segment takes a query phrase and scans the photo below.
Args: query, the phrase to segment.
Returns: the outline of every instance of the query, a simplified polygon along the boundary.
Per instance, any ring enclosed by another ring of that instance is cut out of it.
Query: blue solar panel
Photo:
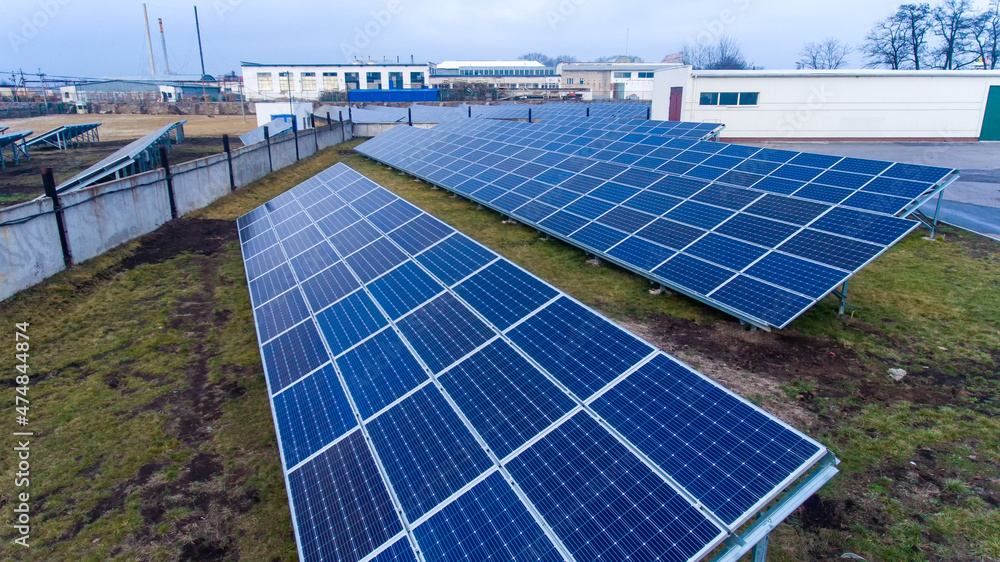
[[[358,561],[402,529],[389,495],[380,477],[360,431],[356,431],[287,476],[300,549],[306,561],[338,560]],[[350,513],[350,517],[338,516]]]
[[[534,277],[506,261],[497,261],[454,287],[455,292],[478,312],[499,329],[504,330],[514,323],[556,296],[557,292]]]
[[[434,299],[401,320],[398,324],[400,330],[409,341],[431,371],[437,373],[490,339],[496,334],[450,293],[446,293]]]
[[[273,398],[275,419],[282,446],[286,470],[291,468],[358,425],[333,367],[328,364],[315,374],[289,387]]]
[[[746,273],[761,280],[784,287],[813,298],[821,298],[830,292],[830,288],[842,283],[849,274],[845,271],[832,268],[784,254],[775,252],[769,254],[747,269]]]
[[[730,281],[713,292],[712,296],[719,301],[736,309],[748,311],[756,317],[761,318],[776,325],[780,324],[783,318],[793,317],[811,305],[814,301],[778,287],[760,282],[748,277],[741,275]]]
[[[317,320],[331,352],[336,356],[376,332],[387,324],[386,320],[370,297],[363,291],[357,291],[316,314]]]
[[[708,294],[726,280],[733,276],[733,272],[701,260],[682,254],[678,254],[659,267],[653,272],[668,278],[672,279],[683,288],[699,293]]]
[[[517,326],[508,333],[511,340],[581,399],[585,399],[647,355],[653,350],[649,345],[632,337],[620,330],[614,329],[596,315],[575,302],[563,297],[549,305]]]
[[[694,558],[709,546],[717,543],[724,535],[720,530],[585,413],[579,413],[509,463],[509,470],[577,560],[685,560]]]
[[[395,198],[380,195],[347,166],[337,165],[264,207],[271,210],[326,205],[322,195],[330,190],[347,199],[363,199],[368,212],[379,202],[389,202],[360,220],[374,228],[375,239],[342,260],[334,250],[308,250],[308,262],[295,263],[295,274],[285,263],[249,282],[299,548],[303,559],[385,560],[444,559],[474,560],[557,559],[567,550],[579,559],[660,559],[704,555],[728,535],[679,492],[719,502],[716,517],[740,511],[748,501],[758,510],[792,483],[780,470],[802,473],[815,464],[825,449],[717,386],[528,273],[423,213],[411,217]],[[719,471],[702,471],[687,487],[660,478],[669,470],[641,438],[643,414],[655,412],[645,405],[612,433],[599,426],[588,400],[611,403],[623,411],[641,400],[617,401],[617,393],[660,362],[685,371],[690,388],[711,388],[700,396],[676,389],[665,390],[679,407],[693,408],[743,440],[734,448],[728,435],[712,433],[706,421],[686,444],[699,460],[718,454]],[[623,261],[661,261],[674,252],[634,236],[614,247]],[[428,225],[441,235],[427,238],[423,228],[392,241],[385,234],[399,232],[402,224]],[[725,464],[749,447],[753,472]],[[739,402],[744,423],[733,424],[719,405]],[[243,227],[268,219],[257,211],[239,220]],[[748,484],[735,492],[730,482],[745,477]],[[806,261],[812,274],[831,269]],[[623,221],[639,211],[628,211],[612,221]],[[399,264],[381,275],[378,270],[398,260]],[[373,247],[385,250],[355,260]]]
[[[474,479],[492,465],[490,459],[441,394],[432,384],[422,388],[367,424],[375,447],[384,462],[385,469],[408,518],[415,520],[456,491]]]
[[[414,531],[428,560],[457,561],[473,561],[512,560],[556,562],[564,559],[499,473],[493,473]]]
[[[362,416],[367,418],[427,380],[427,375],[394,331],[388,328],[338,358],[336,362]]]
[[[574,402],[507,344],[496,340],[439,377],[442,384],[496,455],[501,458],[505,457],[551,424],[575,406]]]

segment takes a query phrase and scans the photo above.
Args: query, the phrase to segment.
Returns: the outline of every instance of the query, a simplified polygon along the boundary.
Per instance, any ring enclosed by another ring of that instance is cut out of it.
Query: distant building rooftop
[[[456,69],[464,67],[494,67],[498,66],[509,67],[534,67],[543,68],[545,67],[541,62],[524,60],[487,60],[483,61],[469,60],[456,60],[454,61],[444,61],[435,65],[440,69]]]

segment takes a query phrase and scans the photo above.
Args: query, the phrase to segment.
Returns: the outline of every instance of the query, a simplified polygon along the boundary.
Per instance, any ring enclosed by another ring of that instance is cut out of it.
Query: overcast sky
[[[857,46],[875,21],[892,12],[899,0],[671,0],[667,2],[628,0],[381,0],[332,3],[315,0],[200,0],[198,4],[207,73],[219,74],[238,69],[240,60],[268,63],[345,63],[354,55],[365,57],[438,62],[451,59],[506,59],[534,50],[551,56],[566,54],[584,60],[624,53],[632,54],[653,62],[680,50],[685,43],[710,41],[725,33],[739,39],[750,62],[769,69],[793,68],[803,43],[833,36]],[[0,0],[0,73],[20,68],[33,72],[40,68],[48,74],[91,77],[150,75],[141,1],[115,0]],[[163,17],[171,72],[178,74],[198,74],[199,64],[192,4],[173,0],[151,0],[147,3],[158,74],[163,72],[163,57],[156,20]],[[859,55],[851,55],[852,67],[862,64]]]

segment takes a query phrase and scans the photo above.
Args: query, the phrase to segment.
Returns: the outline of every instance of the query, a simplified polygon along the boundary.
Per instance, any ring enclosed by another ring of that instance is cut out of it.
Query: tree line
[[[970,0],[945,0],[934,7],[927,3],[903,4],[892,14],[876,23],[867,36],[861,48],[867,67],[897,69],[996,69],[1000,58],[1000,3],[992,0],[988,9],[977,11]]]
[[[857,48],[833,37],[803,45],[796,67],[802,69],[843,69],[851,52],[860,52],[866,68],[907,69],[973,69],[994,70],[1000,68],[1000,0],[990,0],[988,8],[979,11],[971,0],[942,0],[936,5],[925,3],[900,4],[895,11],[875,24]],[[738,70],[759,68],[746,57],[738,40],[730,36],[720,36],[716,43],[685,45],[680,55],[682,62],[699,70]],[[550,58],[540,53],[523,54],[521,60],[537,60],[552,67],[561,62],[578,62],[575,57],[564,55]],[[614,61],[617,57],[601,57],[598,62]],[[635,57],[630,57],[634,63],[642,60]]]

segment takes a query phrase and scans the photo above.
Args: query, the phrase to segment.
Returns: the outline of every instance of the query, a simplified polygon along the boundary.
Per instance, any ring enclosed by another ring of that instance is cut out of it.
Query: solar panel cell
[[[363,418],[368,418],[386,406],[428,380],[428,376],[392,328],[380,332],[373,337],[339,357],[336,362],[360,413]]]
[[[330,360],[313,322],[303,322],[261,346],[265,367],[272,395]]]

